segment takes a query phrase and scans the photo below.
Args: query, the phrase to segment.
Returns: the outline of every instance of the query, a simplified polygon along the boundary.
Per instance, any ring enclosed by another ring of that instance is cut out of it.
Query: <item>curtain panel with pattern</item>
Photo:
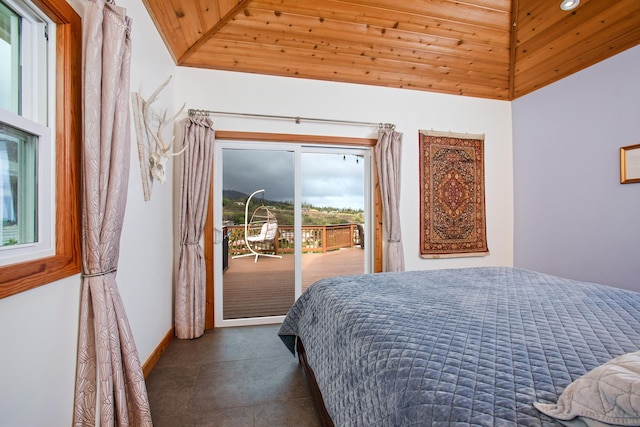
[[[130,160],[130,132],[129,97],[131,42],[130,34],[131,22],[125,9],[103,0],[88,0],[85,7],[83,43],[84,113],[83,119],[82,178],[82,253],[83,269],[73,426],[151,426],[152,422],[144,377],[137,351],[116,281],[122,226],[127,197]]]

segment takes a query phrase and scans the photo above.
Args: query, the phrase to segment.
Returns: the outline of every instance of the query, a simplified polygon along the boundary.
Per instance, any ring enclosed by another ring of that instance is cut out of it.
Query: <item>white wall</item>
[[[70,425],[72,416],[78,324],[80,278],[75,276],[0,300],[0,426]]]
[[[178,94],[176,101],[188,103],[186,107],[223,111],[375,122],[391,122],[397,124],[397,130],[404,133],[402,173],[401,220],[407,270],[487,265],[512,265],[513,227],[512,148],[511,112],[510,103],[506,102],[397,89],[207,70],[179,67],[177,73]],[[487,230],[490,256],[482,257],[426,260],[419,257],[419,194],[418,133],[419,129],[485,134]],[[376,138],[376,129],[360,127],[275,120],[214,116],[215,129],[222,130],[309,134]]]
[[[13,427],[30,426],[69,426],[72,419],[79,309],[80,277],[75,276],[0,300],[0,425]],[[117,278],[121,295],[127,311],[141,361],[144,362],[172,326],[172,285],[173,267],[172,208],[173,200],[170,181],[164,186],[154,185],[151,202],[144,202],[135,139],[132,144],[129,194],[121,244],[120,260]],[[174,72],[175,67],[141,1],[118,1],[118,5],[125,7],[133,21],[132,33],[133,43],[131,78],[131,90],[148,95],[168,76]],[[169,105],[170,111],[176,103],[171,86],[157,103],[158,110]],[[80,0],[71,0],[71,4],[80,12],[84,4]]]
[[[172,188],[173,170],[171,160],[167,164],[167,181],[164,185],[154,182],[150,201],[144,201],[135,134],[132,130],[132,144],[128,202],[122,235],[118,283],[136,342],[137,347],[142,363],[146,360],[172,326],[173,286],[173,193]],[[146,99],[163,82],[175,73],[176,67],[145,8],[140,0],[118,1],[119,6],[125,7],[133,21],[132,28],[132,48],[131,91],[140,93]],[[175,96],[175,76],[153,105],[153,109],[161,114],[165,109],[170,117],[182,105]],[[164,133],[165,141],[170,141],[172,128],[169,124]]]
[[[640,291],[640,184],[620,184],[619,147],[640,143],[640,45],[513,102],[515,215],[515,265],[573,278]]]

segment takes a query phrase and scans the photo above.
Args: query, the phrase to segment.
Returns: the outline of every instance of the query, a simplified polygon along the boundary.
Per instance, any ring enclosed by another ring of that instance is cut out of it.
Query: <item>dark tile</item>
[[[213,363],[201,366],[193,388],[195,396],[190,405],[196,400],[214,399],[220,407],[228,407],[252,405],[303,397],[309,395],[309,390],[301,368],[296,359],[285,357],[278,357]]]
[[[156,389],[167,390],[181,390],[193,388],[200,366],[195,365],[183,365],[184,366],[155,367],[149,375],[146,380],[147,387],[156,390]]]
[[[321,425],[313,402],[311,398],[307,398],[295,399],[282,402],[270,403],[255,407],[255,427],[289,426],[294,427],[315,427]]]
[[[204,336],[194,340],[173,340],[147,379],[147,387],[154,425],[159,426],[193,427],[198,426],[278,426],[282,425],[311,426],[319,425],[318,420],[303,371],[297,360],[290,354],[277,335],[280,325],[222,328],[206,332]]]
[[[207,363],[217,361],[224,361],[260,358],[264,357],[289,356],[293,359],[293,355],[287,350],[277,334],[280,324],[275,325],[265,325],[249,327],[219,328],[205,332],[204,336],[193,342],[194,346],[194,362],[199,363]]]
[[[188,395],[183,396],[175,395],[175,393],[162,393],[164,394],[149,395],[149,403],[154,425],[160,424],[168,418],[183,417],[186,413],[189,399]]]
[[[239,407],[237,408],[227,408],[218,410],[210,415],[202,414],[198,417],[197,427],[254,427],[254,407]]]
[[[154,370],[160,367],[177,366],[184,366],[193,364],[197,351],[196,340],[181,340],[174,337],[156,364],[153,370]]]
[[[165,417],[153,417],[153,426],[156,427],[197,427],[197,424],[189,423],[185,422],[182,416],[167,416]]]
[[[157,367],[153,369],[146,381],[149,400],[152,415],[155,421],[168,416],[181,416],[186,409],[198,370],[198,366],[192,366],[189,365],[180,367]]]

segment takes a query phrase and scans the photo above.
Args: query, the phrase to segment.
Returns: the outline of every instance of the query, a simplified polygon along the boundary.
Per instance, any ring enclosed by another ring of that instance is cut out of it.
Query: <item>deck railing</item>
[[[319,252],[323,253],[338,249],[364,245],[364,237],[361,226],[357,224],[340,224],[336,225],[316,226],[302,226],[302,252]],[[292,225],[279,225],[275,242],[266,244],[259,243],[252,246],[256,250],[261,250],[278,254],[294,253],[294,230]],[[250,252],[244,244],[244,225],[225,226],[225,232],[229,238],[229,255],[237,255]]]

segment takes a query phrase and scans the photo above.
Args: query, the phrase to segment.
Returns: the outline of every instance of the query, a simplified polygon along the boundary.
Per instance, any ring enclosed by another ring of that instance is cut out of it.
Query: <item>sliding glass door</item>
[[[359,274],[370,271],[371,265],[367,242],[369,221],[370,150],[341,147],[323,147],[286,143],[233,142],[216,142],[214,190],[214,314],[216,326],[226,326],[280,322],[298,296],[316,280],[326,277],[348,274]]]
[[[301,239],[302,277],[302,291],[306,290],[311,284],[320,279],[339,275],[360,274],[369,271],[365,255],[365,222],[365,216],[369,211],[364,209],[368,200],[366,196],[366,175],[368,168],[365,155],[358,151],[348,150],[324,149],[317,147],[305,147],[301,156],[301,195],[302,211],[301,215],[302,229]]]

